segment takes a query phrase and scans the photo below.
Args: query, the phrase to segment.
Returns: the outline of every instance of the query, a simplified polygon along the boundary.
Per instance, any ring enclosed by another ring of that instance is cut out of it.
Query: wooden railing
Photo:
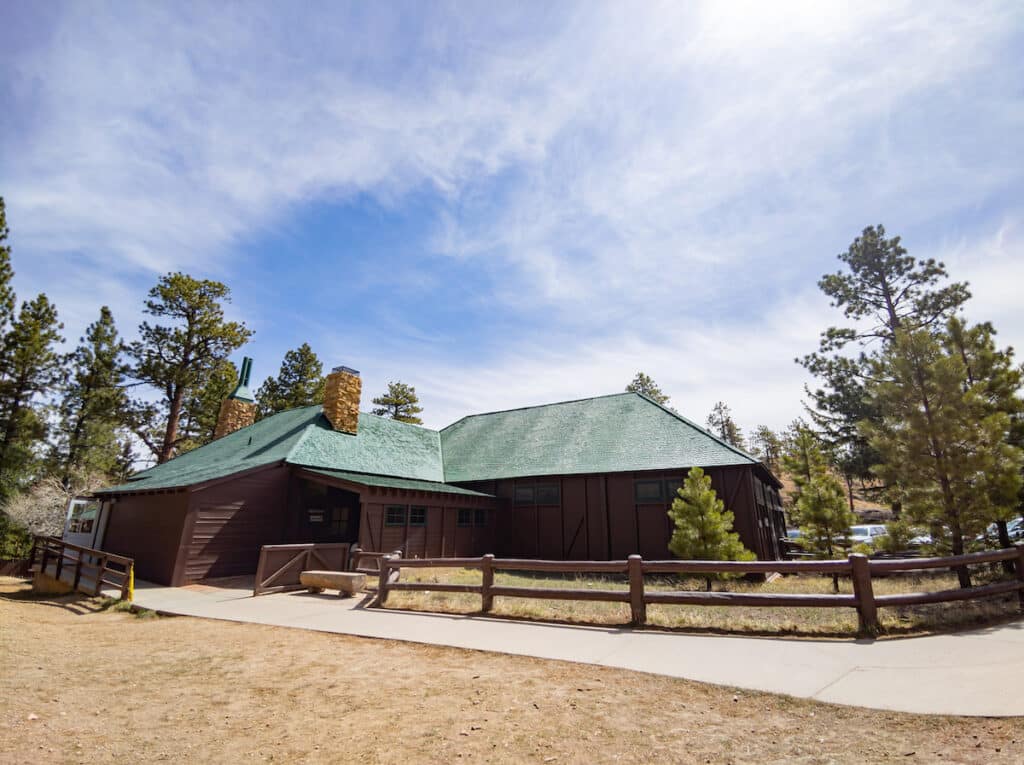
[[[374,575],[378,575],[381,569],[381,561],[385,558],[389,556],[397,558],[401,558],[401,550],[396,550],[390,553],[382,552],[363,551],[359,546],[354,546],[351,552],[351,562],[352,570],[359,573]]]
[[[390,592],[423,591],[480,594],[483,612],[491,611],[495,597],[600,601],[630,603],[633,626],[645,625],[647,604],[782,607],[843,607],[857,609],[860,630],[868,634],[878,630],[877,608],[974,599],[1017,592],[1024,612],[1024,544],[1011,548],[952,557],[873,561],[861,554],[853,554],[844,560],[810,561],[688,561],[676,560],[644,561],[638,554],[619,561],[569,561],[498,559],[491,555],[474,558],[403,559],[393,554],[381,554],[376,606],[385,607]],[[801,594],[682,591],[646,591],[645,576],[649,574],[700,575],[769,573],[842,575],[852,579],[853,594]],[[872,574],[961,567],[960,566],[1015,560],[1016,579],[963,589],[874,596]],[[495,570],[583,574],[627,575],[628,589],[580,589],[494,585]],[[397,578],[403,568],[464,568],[481,570],[481,584],[401,582]]]
[[[300,544],[265,545],[261,548],[255,578],[253,596],[258,595],[302,589],[299,578],[302,571],[313,570],[343,571],[348,568],[350,544],[346,543],[310,543]]]
[[[98,596],[104,586],[120,589],[121,600],[132,600],[134,588],[134,559],[95,549],[72,544],[52,536],[36,536],[30,555],[29,570],[35,572],[41,572],[54,579],[71,585],[74,590]]]

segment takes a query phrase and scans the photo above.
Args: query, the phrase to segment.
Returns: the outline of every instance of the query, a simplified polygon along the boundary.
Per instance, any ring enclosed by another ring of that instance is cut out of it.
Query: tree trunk
[[[855,512],[853,491],[852,487],[853,485],[852,476],[848,474],[844,475],[846,483],[848,496],[849,508],[851,513]]]
[[[1000,547],[1005,549],[1013,547],[1013,543],[1010,539],[1007,526],[1007,522],[1001,520],[996,522],[998,540]],[[1003,573],[1012,574],[1015,572],[1014,562],[1009,560],[1003,560],[1002,565]]]
[[[168,461],[173,455],[174,446],[177,438],[178,427],[182,409],[183,393],[182,388],[178,387],[175,391],[169,410],[168,419],[163,442],[158,457],[158,465]]]

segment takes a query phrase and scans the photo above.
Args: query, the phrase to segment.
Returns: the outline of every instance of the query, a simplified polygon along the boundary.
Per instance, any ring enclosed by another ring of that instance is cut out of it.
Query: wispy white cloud
[[[831,315],[812,285],[862,226],[882,221],[921,257],[945,252],[954,276],[974,282],[978,318],[996,317],[1005,341],[1024,345],[1024,327],[1007,284],[1024,276],[1021,245],[1024,105],[1019,95],[1023,11],[1014,3],[706,3],[538,5],[505,8],[305,5],[301,14],[272,6],[68,5],[35,46],[21,44],[0,80],[13,95],[17,132],[0,127],[0,184],[8,203],[22,288],[53,291],[74,333],[107,301],[133,322],[142,292],[157,272],[180,268],[233,281],[263,237],[286,227],[310,203],[344,204],[368,196],[384,209],[400,210],[418,193],[439,199],[410,260],[403,296],[489,306],[502,318],[481,347],[450,348],[443,327],[422,327],[414,304],[379,310],[389,333],[344,332],[346,309],[282,294],[278,317],[237,306],[264,330],[293,319],[309,338],[329,360],[344,360],[368,370],[368,388],[399,376],[418,384],[436,426],[469,411],[617,390],[641,367],[656,377],[684,411],[699,419],[718,397],[730,402],[744,424],[783,424],[798,413],[803,376],[791,359],[808,351]],[[369,263],[337,263],[337,274],[367,292],[392,289],[394,277]],[[439,258],[472,284],[414,277],[431,273]],[[267,372],[285,347],[260,345]],[[321,274],[334,254],[320,253],[320,263],[294,267]]]

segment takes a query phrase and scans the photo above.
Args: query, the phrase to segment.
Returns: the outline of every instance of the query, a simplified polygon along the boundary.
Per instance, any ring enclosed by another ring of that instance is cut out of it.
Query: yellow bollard
[[[134,598],[134,566],[129,571],[127,601],[132,602]]]

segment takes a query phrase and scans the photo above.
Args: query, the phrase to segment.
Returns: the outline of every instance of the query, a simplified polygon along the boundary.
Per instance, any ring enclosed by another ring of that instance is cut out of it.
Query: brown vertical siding
[[[568,560],[588,560],[587,506],[586,499],[586,479],[580,476],[566,478],[562,480],[562,521],[563,551],[561,557]]]
[[[188,496],[184,491],[166,494],[144,495],[131,495],[118,498],[112,505],[103,545],[105,551],[134,558],[135,572],[137,578],[168,586],[173,583],[188,503]]]
[[[495,552],[506,557],[573,559],[620,559],[636,552],[651,560],[671,557],[668,545],[673,529],[667,511],[674,494],[661,503],[636,504],[634,482],[638,479],[659,479],[669,481],[671,491],[681,484],[688,469],[683,467],[671,470],[582,476],[542,477],[499,480],[487,487],[504,500],[499,503]],[[755,487],[762,483],[752,466],[730,466],[706,470],[719,497],[735,515],[734,528],[745,545],[762,560],[779,557],[773,539],[776,523],[764,506],[758,507]],[[515,484],[551,483],[556,480],[561,484],[561,506],[514,505],[512,501]],[[763,485],[761,497],[768,497],[774,489]]]
[[[603,559],[610,558],[610,547],[607,521],[608,515],[606,504],[605,476],[588,476],[585,480],[586,508],[588,543],[588,559]]]
[[[638,552],[637,535],[637,517],[634,496],[634,482],[631,474],[614,474],[607,477],[607,491],[610,527],[611,559],[622,559]]]

